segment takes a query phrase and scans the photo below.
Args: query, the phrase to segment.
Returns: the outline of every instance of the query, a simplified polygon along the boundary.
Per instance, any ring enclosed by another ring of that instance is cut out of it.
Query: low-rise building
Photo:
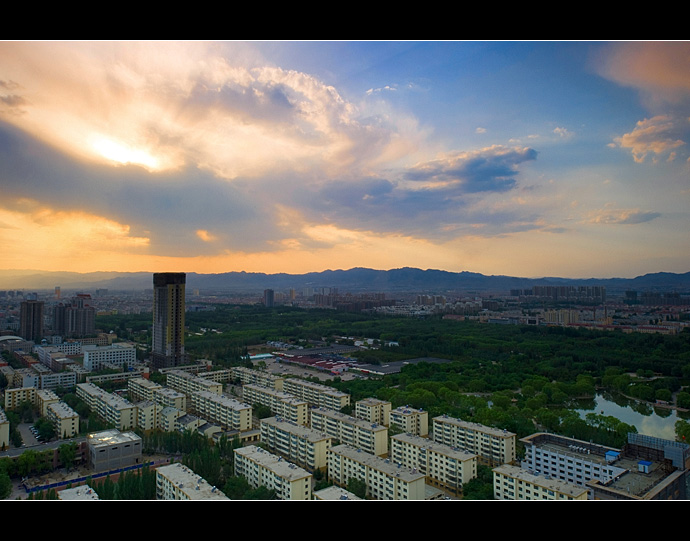
[[[424,500],[426,493],[425,475],[417,470],[407,468],[390,460],[377,456],[346,444],[341,444],[330,448],[328,452],[328,478],[338,486],[346,487],[350,479],[354,479],[364,482],[367,488],[367,497],[376,500]]]
[[[311,428],[326,434],[336,440],[377,456],[386,456],[388,452],[388,429],[383,425],[367,421],[325,408],[316,408],[311,410]]]
[[[321,432],[279,417],[270,417],[261,420],[261,442],[267,446],[270,450],[311,471],[327,469],[327,450],[332,446],[332,438]]]
[[[275,416],[280,417],[305,426],[309,424],[309,403],[305,400],[297,397],[293,395],[270,388],[254,384],[248,384],[243,386],[243,400],[251,405],[258,404],[268,407]]]
[[[588,490],[583,486],[542,475],[532,473],[518,466],[503,464],[493,469],[494,479],[494,499],[499,500],[588,500]]]
[[[329,386],[297,378],[286,378],[283,384],[284,391],[308,402],[313,406],[322,407],[339,411],[344,407],[350,405],[350,395]]]
[[[112,429],[88,434],[86,438],[88,453],[88,463],[93,470],[97,472],[129,467],[142,463],[142,439],[133,432],[122,432]]]
[[[388,426],[389,424],[389,416],[392,406],[390,401],[381,400],[373,397],[370,397],[365,399],[357,401],[355,404],[355,416],[361,419],[363,419],[372,423],[376,423]]]
[[[515,463],[516,455],[516,434],[506,430],[489,427],[477,423],[465,421],[445,415],[433,418],[433,441],[466,450],[477,455],[481,463],[490,466]]]
[[[201,500],[224,501],[230,500],[225,494],[214,486],[211,486],[208,482],[186,466],[180,463],[176,463],[156,468],[156,500]]]
[[[393,462],[401,464],[405,467],[415,469],[427,476],[427,480],[430,484],[453,494],[458,495],[462,493],[463,485],[477,477],[477,455],[454,447],[412,434],[399,434],[391,437],[391,444],[390,457]]]
[[[274,491],[278,499],[285,500],[312,500],[312,474],[300,467],[280,457],[254,445],[234,449],[235,474],[246,478],[250,486],[257,488],[261,486]]]
[[[408,406],[401,406],[389,412],[390,426],[396,427],[403,432],[425,437],[428,436],[428,412],[421,409],[414,409]]]

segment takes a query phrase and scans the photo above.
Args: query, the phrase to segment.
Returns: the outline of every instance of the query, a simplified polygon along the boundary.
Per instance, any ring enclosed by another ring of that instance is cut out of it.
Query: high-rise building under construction
[[[157,369],[178,366],[186,364],[187,358],[184,349],[185,308],[185,295],[186,273],[154,273],[153,278],[153,326],[151,359],[153,367]]]

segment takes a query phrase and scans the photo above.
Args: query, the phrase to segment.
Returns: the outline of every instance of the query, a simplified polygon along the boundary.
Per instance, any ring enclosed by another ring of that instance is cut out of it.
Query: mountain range
[[[487,275],[465,271],[457,272],[406,267],[389,270],[379,270],[364,268],[354,268],[347,270],[329,270],[304,274],[232,272],[213,274],[187,273],[187,290],[199,289],[203,293],[240,292],[256,292],[264,289],[285,290],[292,288],[300,290],[306,287],[324,287],[337,288],[342,292],[401,292],[405,291],[441,293],[451,291],[485,292],[490,291],[507,293],[512,289],[526,289],[536,285],[597,285],[606,287],[609,292],[630,290],[645,291],[670,291],[681,293],[690,293],[690,272],[682,273],[657,272],[631,278],[600,278],[576,279],[555,277],[527,278],[498,275]],[[11,290],[51,290],[58,286],[64,291],[75,290],[86,292],[97,289],[107,289],[111,291],[130,291],[152,289],[152,272],[102,272],[80,273],[56,271],[52,272],[25,270],[0,270],[0,289]]]

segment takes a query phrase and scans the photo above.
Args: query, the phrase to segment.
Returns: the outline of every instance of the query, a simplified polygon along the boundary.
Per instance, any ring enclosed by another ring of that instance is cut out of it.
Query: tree
[[[367,492],[367,486],[365,482],[356,478],[349,478],[347,484],[347,490],[362,499],[366,498]]]

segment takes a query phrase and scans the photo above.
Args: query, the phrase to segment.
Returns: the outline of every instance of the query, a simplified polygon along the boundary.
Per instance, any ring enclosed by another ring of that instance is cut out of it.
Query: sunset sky
[[[632,277],[651,272],[689,272],[690,260],[690,42],[0,42],[0,269],[91,271],[275,272],[300,273],[330,269],[415,267],[529,277]]]

